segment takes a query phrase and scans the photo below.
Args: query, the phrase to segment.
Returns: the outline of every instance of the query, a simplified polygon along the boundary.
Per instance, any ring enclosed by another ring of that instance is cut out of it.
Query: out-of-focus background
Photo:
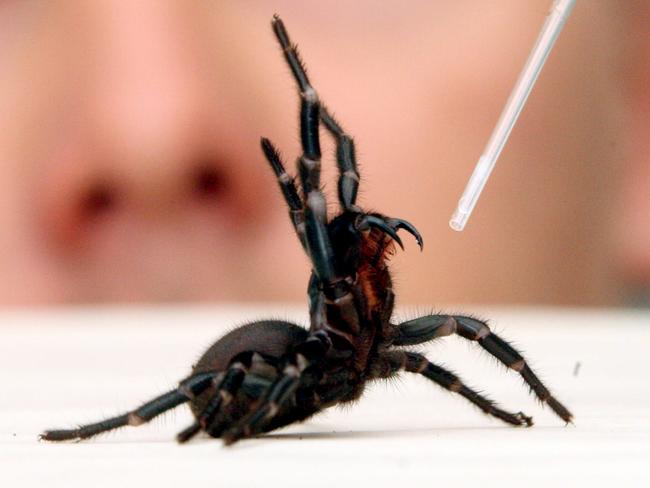
[[[426,239],[422,254],[410,239],[393,260],[400,303],[480,303],[584,305],[649,305],[650,275],[650,3],[640,0],[578,3],[537,84],[465,232],[455,233],[446,224],[543,22],[552,0],[438,1],[204,1],[28,0],[0,2],[0,303],[23,305],[69,303],[203,301],[303,301],[310,267],[290,226],[283,200],[259,148],[259,136],[268,136],[280,147],[290,168],[299,152],[298,99],[293,81],[270,29],[271,14],[279,13],[299,46],[315,88],[355,139],[362,173],[360,205],[414,222]],[[324,133],[324,178],[332,212],[336,212],[333,146]]]

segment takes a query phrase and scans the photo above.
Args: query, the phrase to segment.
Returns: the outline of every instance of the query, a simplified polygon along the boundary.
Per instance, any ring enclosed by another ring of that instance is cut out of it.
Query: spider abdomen
[[[294,324],[278,320],[262,320],[243,325],[233,330],[215,342],[201,357],[193,369],[193,373],[223,370],[227,368],[232,358],[238,354],[248,351],[254,351],[271,357],[280,358],[289,350],[305,340],[308,334],[307,330]]]

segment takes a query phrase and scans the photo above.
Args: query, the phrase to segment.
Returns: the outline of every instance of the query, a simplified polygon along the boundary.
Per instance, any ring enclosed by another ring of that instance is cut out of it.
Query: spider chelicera
[[[228,444],[305,419],[331,406],[355,400],[361,396],[367,382],[391,377],[402,371],[420,374],[446,389],[462,396],[486,413],[514,426],[532,426],[532,419],[521,412],[513,413],[501,409],[492,401],[467,386],[453,373],[431,362],[407,347],[454,334],[476,342],[503,364],[519,373],[537,397],[567,423],[573,416],[549,391],[513,347],[490,330],[485,322],[468,316],[428,315],[398,324],[391,322],[394,297],[387,261],[396,243],[403,247],[397,231],[403,230],[413,235],[422,249],[420,233],[407,221],[364,211],[356,205],[359,178],[353,141],[320,102],[281,20],[275,15],[271,25],[299,87],[302,154],[298,162],[300,190],[286,171],[277,151],[268,139],[261,139],[262,149],[275,174],[289,209],[290,219],[304,249],[311,260],[312,272],[308,287],[310,330],[285,321],[265,320],[247,324],[231,332],[212,345],[178,387],[125,414],[73,429],[45,431],[41,438],[50,441],[83,439],[127,425],[137,426],[187,401],[196,420],[176,437],[184,443],[202,430]],[[339,214],[328,222],[325,197],[320,184],[321,154],[319,136],[320,122],[335,140],[337,148]]]

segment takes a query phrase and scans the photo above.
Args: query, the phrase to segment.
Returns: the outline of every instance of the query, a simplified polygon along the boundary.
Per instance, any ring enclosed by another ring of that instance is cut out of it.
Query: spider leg
[[[206,427],[202,429],[213,437],[217,438],[222,437],[223,432],[231,427],[241,420],[242,416],[232,417],[232,412],[226,413],[224,410],[230,402],[222,402],[211,419],[207,420]],[[253,402],[261,398],[272,385],[274,381],[267,378],[261,377],[249,372],[244,378],[242,383],[238,389],[234,390],[230,393],[233,397],[240,391],[244,391],[251,398]]]
[[[286,60],[289,65],[300,90],[301,105],[300,114],[300,123],[301,141],[303,153],[299,160],[299,171],[304,193],[306,200],[311,191],[320,189],[320,165],[321,153],[319,133],[320,104],[317,93],[310,83],[302,62],[298,54],[296,46],[292,44],[282,21],[278,16],[274,16],[272,22],[274,32],[282,48]]]
[[[261,397],[272,384],[278,375],[277,366],[271,363],[269,359],[256,352],[251,352],[241,363],[232,365],[218,387],[218,395],[215,395],[200,416],[199,421],[205,431],[215,437],[219,437],[224,430],[232,420],[218,415],[219,411],[228,406],[241,388],[249,396],[256,399]]]
[[[346,134],[340,125],[328,111],[325,107],[321,106],[320,117],[325,126],[336,140],[337,148],[336,147],[337,164],[339,171],[338,190],[339,202],[344,210],[357,211],[356,202],[360,178],[356,162],[354,142],[350,135]]]
[[[320,162],[320,144],[318,138],[318,118],[320,117],[326,127],[335,138],[337,143],[337,163],[340,175],[338,187],[339,193],[339,200],[343,208],[347,210],[357,210],[355,205],[359,181],[359,176],[355,157],[354,144],[352,138],[346,134],[336,120],[319,104],[316,93],[310,83],[306,72],[295,47],[291,42],[282,21],[275,15],[272,23],[275,34],[283,49],[285,57],[299,86],[303,102],[301,109],[301,137],[305,151],[301,163],[301,167],[305,157]],[[301,177],[303,172],[301,168]]]
[[[210,431],[209,427],[212,425],[219,410],[229,404],[239,389],[250,366],[251,357],[253,353],[244,353],[235,357],[226,371],[217,375],[212,378],[212,385],[216,390],[203,410],[199,415],[196,421],[177,435],[177,442],[183,443],[188,441],[201,430]]]
[[[319,134],[320,104],[317,93],[310,83],[295,46],[291,42],[283,23],[278,16],[274,16],[272,23],[273,30],[282,48],[286,60],[289,65],[300,90],[301,106],[300,113],[301,141],[303,153],[298,161],[299,171],[304,200],[305,228],[307,247],[315,272],[323,283],[333,283],[341,280],[336,271],[334,263],[334,255],[327,231],[327,206],[325,197],[320,188],[321,152]]]
[[[397,326],[397,335],[393,341],[393,345],[398,346],[407,346],[421,344],[444,336],[448,336],[455,333],[457,329],[457,323],[453,317],[444,315],[429,315],[410,320],[402,323]]]
[[[161,395],[152,400],[145,403],[133,411],[95,423],[83,425],[75,429],[57,430],[47,430],[39,438],[49,441],[79,440],[88,438],[104,432],[128,425],[133,426],[138,426],[149,421],[153,418],[188,401],[205,390],[212,382],[213,373],[202,373],[190,377],[183,381],[178,388]]]
[[[192,439],[195,435],[199,433],[201,429],[201,425],[198,421],[194,421],[191,425],[184,429],[176,435],[176,439],[178,443],[185,443]]]
[[[273,145],[268,139],[262,137],[261,142],[262,149],[276,176],[285,199],[289,207],[289,215],[296,232],[304,249],[307,250],[307,245],[305,233],[305,216],[302,202],[298,194],[293,178],[289,176],[285,169],[277,149]]]
[[[545,403],[561,418],[568,423],[572,421],[572,415],[569,410],[556,399],[528,365],[524,357],[507,342],[491,331],[486,323],[475,318],[464,316],[429,315],[399,324],[397,337],[393,345],[410,345],[422,343],[446,335],[457,334],[471,341],[476,341],[488,352],[503,364],[519,373],[541,402]]]
[[[232,412],[225,413],[224,409],[229,406],[241,390],[249,397],[253,399],[259,399],[268,389],[278,375],[276,367],[269,359],[256,352],[245,352],[232,359],[230,366],[225,372],[214,377],[212,385],[214,389],[210,394],[210,399],[193,423],[177,435],[177,442],[186,443],[202,430],[214,437],[220,437],[224,430],[233,424]]]
[[[272,383],[263,396],[261,401],[242,419],[233,427],[227,430],[222,436],[225,444],[229,445],[245,437],[250,437],[263,431],[265,426],[272,422],[277,415],[283,412],[283,408],[291,401],[295,399],[296,390],[301,386],[305,386],[308,377],[304,373],[311,366],[323,358],[331,346],[328,336],[320,331],[310,335],[306,341],[297,347],[295,352],[290,355],[279,377]]]
[[[405,351],[387,351],[380,355],[373,369],[376,378],[383,378],[391,376],[401,370],[420,374],[451,392],[457,393],[479,408],[485,413],[515,426],[533,426],[532,418],[521,412],[515,413],[508,412],[500,408],[492,401],[465,385],[456,374],[428,361],[422,354]]]
[[[321,289],[324,296],[319,298],[311,308],[316,316],[311,329],[321,330],[327,327],[325,317],[338,321],[336,317],[340,317],[342,323],[355,329],[359,329],[359,320],[354,297],[351,291],[351,278],[343,276],[337,268],[332,247],[327,229],[327,205],[325,196],[320,187],[321,154],[319,134],[319,125],[321,109],[317,93],[311,85],[296,48],[291,42],[283,22],[275,15],[272,22],[273,30],[282,48],[286,60],[290,67],[300,91],[301,103],[300,125],[301,129],[301,141],[303,153],[298,163],[304,203],[305,231],[307,248],[317,280],[314,293],[310,292],[310,296],[319,294]],[[325,308],[332,313],[325,313]]]
[[[230,445],[243,437],[249,437],[258,433],[262,430],[263,425],[271,420],[291,397],[294,394],[300,383],[301,370],[296,365],[290,364],[283,370],[282,376],[279,379],[271,388],[263,403],[234,428],[228,430],[223,436],[224,441],[226,445]]]

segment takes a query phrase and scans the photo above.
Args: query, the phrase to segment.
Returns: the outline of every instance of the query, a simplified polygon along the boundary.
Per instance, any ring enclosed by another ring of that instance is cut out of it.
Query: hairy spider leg
[[[294,180],[286,171],[278,151],[268,138],[261,138],[261,146],[263,151],[275,174],[284,197],[289,209],[289,215],[294,228],[305,251],[308,252],[306,236],[304,207],[296,188]]]
[[[301,162],[301,176],[305,182],[303,170],[308,168],[308,166],[318,161],[318,171],[320,171],[320,145],[318,137],[318,118],[320,117],[329,131],[333,134],[337,142],[337,163],[340,174],[338,189],[339,189],[339,199],[343,208],[347,210],[356,210],[355,205],[359,181],[359,176],[356,163],[353,140],[342,129],[333,117],[320,105],[315,91],[310,83],[303,64],[297,52],[295,45],[292,45],[286,29],[278,16],[273,16],[273,29],[283,49],[285,57],[300,88],[302,101],[301,110],[301,136],[304,152]]]
[[[305,371],[323,359],[330,348],[331,343],[327,334],[321,331],[311,334],[305,342],[297,346],[296,349],[285,363],[282,373],[267,391],[262,402],[233,427],[226,431],[222,436],[225,444],[229,445],[244,437],[250,437],[261,432],[291,400],[295,400],[295,393],[300,386],[313,386],[305,382]]]
[[[477,342],[489,353],[509,368],[518,372],[540,401],[547,404],[558,416],[568,423],[572,421],[572,413],[556,399],[528,365],[524,357],[507,342],[492,332],[486,323],[477,319],[465,316],[429,315],[399,324],[398,335],[393,344],[397,346],[419,344],[446,335],[457,334],[466,339]]]
[[[187,442],[198,434],[201,430],[201,426],[199,422],[195,420],[195,421],[176,435],[177,442],[182,444]]]
[[[304,207],[307,247],[316,274],[323,283],[333,283],[341,280],[335,267],[334,255],[327,230],[327,206],[325,196],[320,187],[321,154],[319,132],[320,105],[317,93],[310,83],[295,46],[291,44],[287,31],[279,17],[274,16],[272,22],[273,30],[282,48],[286,60],[290,67],[299,88],[301,101],[300,120],[301,143],[303,152],[298,161],[299,174],[305,203]]]
[[[41,440],[56,441],[80,439],[85,439],[110,430],[125,426],[138,426],[148,422],[155,417],[175,407],[192,399],[207,389],[212,382],[215,373],[201,373],[190,377],[182,381],[178,388],[161,395],[152,400],[145,403],[133,411],[95,423],[83,425],[75,429],[45,431],[41,436]]]
[[[336,140],[336,152],[337,164],[339,172],[338,189],[339,200],[341,207],[345,210],[354,212],[360,210],[356,206],[356,201],[360,178],[357,165],[355,153],[354,141],[351,136],[345,133],[341,126],[329,112],[325,107],[321,105],[320,117],[324,125]]]
[[[226,406],[230,403],[242,384],[252,361],[253,352],[239,354],[232,359],[228,368],[225,372],[213,377],[212,384],[216,391],[211,397],[209,402],[200,414],[195,422],[184,430],[177,434],[177,441],[181,443],[188,441],[202,429],[209,433],[212,425],[220,409]]]
[[[408,351],[388,351],[380,354],[377,362],[374,366],[373,371],[377,378],[384,378],[389,377],[402,370],[422,375],[449,391],[457,393],[479,408],[488,415],[498,418],[506,423],[518,426],[533,426],[532,417],[526,416],[523,412],[511,413],[501,409],[491,400],[465,385],[456,374],[428,361],[423,355]]]
[[[235,396],[239,390],[243,390],[249,397],[256,399],[261,398],[269,389],[279,374],[277,360],[273,360],[256,352],[251,352],[249,358],[246,363],[248,366],[240,381],[235,381],[222,387],[221,395],[225,395],[224,401],[219,402],[214,397],[201,415],[202,416],[210,417],[205,420],[203,429],[210,435],[214,437],[220,437],[233,419],[228,419],[223,416],[219,416],[219,411],[226,407]],[[268,377],[271,370],[273,378]],[[234,420],[239,421],[241,417]]]
[[[336,120],[323,105],[319,102],[317,93],[310,83],[306,71],[295,47],[292,43],[280,18],[275,15],[272,22],[274,31],[282,47],[286,59],[299,86],[301,94],[301,138],[304,153],[299,162],[300,174],[306,199],[310,190],[319,186],[321,152],[318,131],[318,119],[314,116],[318,114],[327,130],[333,135],[336,141],[337,164],[339,172],[338,191],[340,205],[345,210],[355,212],[360,210],[356,205],[356,201],[360,178],[356,160],[354,142],[351,136],[347,134]],[[390,221],[385,230],[401,245],[394,231],[400,228],[407,230],[416,236],[418,243],[422,248],[422,239],[413,225],[400,219],[389,219]]]
[[[295,46],[291,42],[285,26],[277,14],[272,21],[272,28],[282,48],[286,60],[289,65],[300,90],[301,102],[300,124],[303,153],[299,160],[300,178],[303,192],[307,249],[312,261],[314,272],[319,283],[322,287],[322,297],[309,297],[317,303],[312,308],[312,330],[320,330],[326,327],[326,307],[355,330],[359,330],[359,319],[351,291],[351,279],[340,275],[337,269],[327,227],[327,208],[325,196],[320,187],[320,161],[321,157],[319,131],[320,104],[317,93],[310,83],[306,71]],[[349,338],[343,333],[344,339],[349,342]]]

